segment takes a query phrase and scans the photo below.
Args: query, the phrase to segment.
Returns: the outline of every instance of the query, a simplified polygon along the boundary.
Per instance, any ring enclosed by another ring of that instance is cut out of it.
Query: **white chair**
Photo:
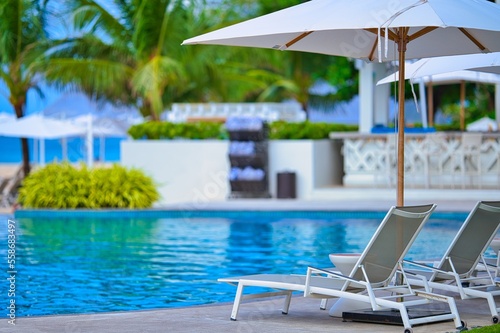
[[[401,319],[406,332],[412,332],[412,325],[448,320],[453,320],[456,328],[461,328],[465,325],[460,319],[453,297],[435,294],[424,291],[415,292],[407,285],[399,284],[393,285],[394,278],[398,269],[402,265],[402,261],[416,237],[437,205],[425,205],[421,206],[392,207],[388,212],[365,249],[361,254],[349,277],[333,271],[309,267],[306,275],[270,274],[264,274],[218,279],[225,282],[238,286],[231,315],[231,320],[236,320],[240,305],[242,300],[281,295],[285,295],[285,302],[282,314],[288,313],[292,291],[303,292],[305,297],[313,297],[322,299],[331,298],[339,298],[360,303],[364,308],[369,307],[375,311],[396,310],[400,312]],[[434,301],[442,302],[449,305],[450,313],[416,318],[409,318],[408,307],[433,303]],[[272,290],[251,294],[244,294],[245,288],[249,287],[267,288]]]
[[[500,226],[500,201],[488,202],[477,202],[438,264],[432,267],[418,263],[407,261],[405,262],[418,267],[422,270],[414,270],[406,269],[410,285],[421,286],[427,290],[438,291],[442,290],[455,293],[464,299],[484,298],[488,303],[493,323],[498,323],[500,307],[496,305],[494,297],[500,296],[500,288],[494,277],[498,267],[494,266],[489,269],[483,255],[495,236]],[[477,275],[478,263],[486,268],[485,274]]]

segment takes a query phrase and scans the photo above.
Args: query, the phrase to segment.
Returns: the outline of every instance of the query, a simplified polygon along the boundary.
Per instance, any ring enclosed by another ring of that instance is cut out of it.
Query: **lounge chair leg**
[[[244,286],[240,283],[238,283],[237,291],[235,297],[232,310],[230,319],[233,321],[235,321],[237,320],[237,316],[243,293]]]
[[[327,305],[328,301],[328,300],[326,297],[324,300],[323,298],[320,305],[320,309],[322,310],[326,310]]]
[[[289,310],[289,308],[291,301],[292,293],[293,292],[289,291],[286,296],[285,299],[283,308],[282,313],[283,315],[287,315]]]
[[[485,295],[488,303],[489,308],[493,318],[492,320],[494,321],[495,316],[496,317],[498,323],[498,311],[496,305],[495,299],[494,299],[493,295],[488,293],[488,294]]]

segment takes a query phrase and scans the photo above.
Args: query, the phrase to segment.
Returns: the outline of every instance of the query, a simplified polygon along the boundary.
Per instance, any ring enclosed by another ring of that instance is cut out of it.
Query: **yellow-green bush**
[[[25,178],[19,192],[18,202],[25,208],[58,208],[62,209],[87,208],[149,208],[159,199],[159,194],[152,179],[139,170],[135,169],[128,169],[118,165],[89,169],[85,166],[75,167],[66,162],[61,164],[50,164],[33,172]]]

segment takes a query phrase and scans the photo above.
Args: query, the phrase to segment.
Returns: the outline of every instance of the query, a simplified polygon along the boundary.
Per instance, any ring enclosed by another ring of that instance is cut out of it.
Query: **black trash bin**
[[[296,176],[295,172],[279,172],[277,175],[277,198],[282,199],[291,199],[296,198]]]

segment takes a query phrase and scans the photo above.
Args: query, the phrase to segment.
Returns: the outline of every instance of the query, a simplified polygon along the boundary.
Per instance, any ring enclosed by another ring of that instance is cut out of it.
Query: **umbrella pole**
[[[432,80],[430,80],[427,86],[428,91],[427,95],[427,99],[429,114],[428,118],[429,120],[429,126],[432,127],[434,126],[434,114],[433,95],[433,87]]]
[[[407,40],[406,41],[408,28],[401,28],[398,32],[398,42],[397,40],[398,48],[399,63],[398,100],[399,106],[398,119],[398,129],[397,152],[397,206],[404,206],[404,144],[405,140],[404,135],[405,123],[404,119],[405,119],[404,113],[405,113],[404,105],[405,99],[405,55]]]
[[[463,79],[460,83],[460,130],[463,131],[465,130],[465,82]]]

